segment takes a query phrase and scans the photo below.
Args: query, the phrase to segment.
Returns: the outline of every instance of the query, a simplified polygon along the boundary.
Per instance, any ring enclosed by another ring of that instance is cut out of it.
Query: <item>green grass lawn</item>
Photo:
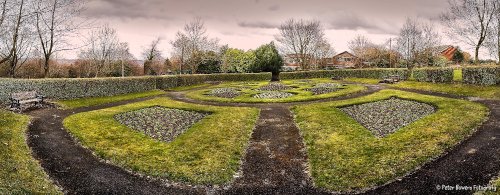
[[[454,81],[457,82],[462,82],[463,78],[462,71],[462,69],[454,69],[453,78]]]
[[[55,102],[60,105],[65,109],[74,109],[83,107],[87,107],[105,104],[115,102],[135,99],[154,96],[165,94],[165,92],[161,90],[152,90],[154,91],[141,92],[137,93],[133,93],[121,95],[106,97],[100,97],[86,98],[70,100],[62,100]]]
[[[380,185],[405,175],[424,163],[428,162],[473,133],[473,129],[479,125],[487,117],[488,109],[482,104],[461,100],[429,96],[394,90],[383,90],[374,94],[354,99],[326,103],[297,106],[293,108],[298,126],[303,134],[308,153],[310,170],[315,184],[320,187],[335,191],[349,192],[353,190],[364,189]],[[411,124],[384,138],[377,138],[368,130],[339,109],[337,107],[366,103],[387,99],[394,96],[431,104],[438,108],[437,112],[427,116]]]
[[[459,83],[432,83],[409,81],[404,81],[390,86],[399,88],[414,89],[427,91],[447,93],[450,94],[461,95],[465,96],[478,97],[488,99],[500,99],[500,86],[482,86],[470,85]]]
[[[371,84],[375,85],[376,84],[380,84],[378,83],[382,80],[380,79],[376,79],[360,78],[347,78],[343,79],[344,81],[351,82],[366,84]]]
[[[167,90],[169,91],[185,91],[194,89],[199,88],[204,88],[212,86],[212,84],[211,84],[203,83],[205,84],[201,84],[186,86],[177,87],[169,89]]]
[[[24,115],[15,114],[6,111],[0,110],[0,194],[62,194],[54,184],[50,180],[38,163],[32,156],[29,148],[26,143],[26,131],[30,118]]]
[[[64,126],[86,146],[92,150],[100,157],[111,161],[112,163],[130,170],[155,177],[165,178],[175,181],[197,184],[223,184],[231,181],[239,166],[259,114],[259,109],[253,108],[202,106],[174,101],[167,98],[158,98],[151,100],[111,108],[72,115],[64,120]],[[158,106],[213,113],[194,125],[184,133],[171,142],[162,142],[154,140],[142,133],[137,132],[117,122],[113,117],[117,114],[136,110],[153,106]]]
[[[190,98],[206,101],[229,102],[258,103],[277,103],[292,102],[316,100],[341,96],[366,90],[366,87],[357,85],[347,85],[343,89],[330,93],[318,95],[313,95],[313,92],[305,91],[304,89],[310,88],[319,83],[335,83],[330,79],[307,79],[313,82],[307,83],[300,82],[304,80],[285,80],[280,82],[293,88],[289,90],[283,90],[283,92],[288,92],[296,95],[291,97],[279,99],[264,99],[254,98],[253,96],[259,93],[258,88],[269,84],[269,81],[242,82],[236,82],[226,83],[205,89],[189,92],[185,95]],[[243,94],[234,98],[223,98],[205,95],[214,88],[227,88],[225,87],[240,88]]]

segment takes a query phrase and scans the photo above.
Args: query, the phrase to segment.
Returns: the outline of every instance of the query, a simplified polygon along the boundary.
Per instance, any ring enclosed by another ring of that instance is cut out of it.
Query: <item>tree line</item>
[[[325,38],[325,30],[320,22],[316,20],[290,19],[283,22],[279,27],[274,41],[253,50],[243,50],[222,44],[219,39],[209,37],[204,21],[199,17],[188,23],[175,34],[175,38],[169,42],[173,50],[169,58],[163,56],[160,45],[165,39],[158,37],[147,46],[138,60],[130,53],[128,43],[119,39],[116,30],[108,25],[93,27],[79,16],[85,5],[84,1],[72,0],[0,0],[0,75],[10,77],[94,77],[178,74],[243,73],[266,71],[278,72],[284,62],[298,64],[301,70],[322,69],[331,60],[335,53],[330,41]],[[381,44],[376,44],[362,34],[348,42],[349,50],[363,61],[358,64],[359,68],[373,67],[390,68],[396,67],[443,66],[448,62],[438,55],[441,44],[441,36],[433,23],[416,18],[407,18],[397,37],[391,38]],[[447,10],[443,10],[439,23],[446,27],[445,32],[450,39],[474,48],[473,56],[460,50],[454,54],[453,61],[458,63],[464,61],[480,62],[479,55],[483,49],[500,60],[500,2],[496,0],[450,0]],[[59,52],[78,49],[78,60],[70,66],[58,65],[56,58]],[[68,42],[75,36],[86,37],[82,47],[73,46]],[[86,36],[78,34],[85,28],[92,29]],[[262,59],[272,60],[267,65]],[[279,68],[275,62],[282,62]],[[274,51],[281,54],[276,57]]]

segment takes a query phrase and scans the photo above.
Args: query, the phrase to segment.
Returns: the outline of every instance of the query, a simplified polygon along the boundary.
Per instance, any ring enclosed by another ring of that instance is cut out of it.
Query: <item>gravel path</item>
[[[53,180],[57,182],[64,189],[67,194],[252,194],[322,194],[327,193],[313,187],[305,165],[307,158],[299,131],[293,122],[293,118],[288,108],[293,105],[324,102],[359,97],[373,93],[386,87],[382,85],[368,85],[369,90],[346,96],[315,101],[280,104],[247,104],[206,102],[189,99],[179,92],[172,92],[167,95],[175,100],[206,105],[227,106],[247,106],[258,107],[262,109],[261,114],[254,132],[242,166],[242,175],[234,181],[228,189],[219,191],[182,185],[167,185],[131,174],[116,166],[107,164],[98,159],[88,150],[77,144],[64,129],[62,125],[62,119],[72,114],[152,99],[146,98],[66,111],[51,109],[34,111],[29,113],[34,119],[28,130],[28,144],[32,149],[35,157],[40,160],[42,166]],[[437,190],[436,185],[486,185],[493,175],[497,174],[500,170],[500,112],[500,101],[479,101],[491,109],[490,119],[484,123],[472,137],[452,149],[441,157],[425,165],[411,174],[396,181],[369,191],[365,194],[446,194],[451,192]],[[429,92],[410,90],[405,90],[418,93],[455,98],[465,98],[455,96]],[[459,191],[460,194],[470,194],[470,191]]]

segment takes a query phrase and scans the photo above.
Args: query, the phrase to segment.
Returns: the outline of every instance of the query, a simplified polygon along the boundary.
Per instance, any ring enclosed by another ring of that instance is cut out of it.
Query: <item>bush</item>
[[[380,68],[378,69],[346,69],[338,70],[318,71],[296,72],[286,73],[282,73],[281,79],[297,79],[320,78],[328,78],[332,77],[341,78],[363,78],[382,79],[389,76],[394,75],[398,75],[403,80],[407,80],[409,77],[409,69],[400,69]]]
[[[23,91],[37,91],[46,96],[53,99],[74,99],[86,97],[92,97],[111,96],[115,95],[148,91],[156,89],[156,81],[154,77],[133,77],[129,78],[109,78],[87,79],[8,79],[0,79],[0,101],[3,102],[7,101],[11,93]]]
[[[220,74],[198,75],[179,75],[171,76],[149,77],[108,78],[74,79],[0,79],[0,102],[7,102],[10,94],[15,92],[36,90],[49,98],[62,100],[69,99],[110,96],[148,91],[156,89],[166,89],[183,86],[187,86],[199,84],[209,81],[262,81],[271,79],[271,73],[252,73],[248,74]],[[390,75],[398,75],[404,80],[408,79],[409,71],[406,69],[360,69],[358,70],[343,70],[317,71],[282,73],[282,79],[293,79],[326,78],[334,77],[345,78],[352,77],[361,78],[371,78],[380,79]]]
[[[453,81],[453,69],[451,68],[421,68],[417,69],[413,69],[413,76],[414,77],[416,81],[422,82],[443,83],[448,83]]]
[[[496,66],[490,66],[488,67],[467,67],[462,69],[463,75],[463,82],[467,84],[484,85],[493,85],[500,84],[500,67]]]

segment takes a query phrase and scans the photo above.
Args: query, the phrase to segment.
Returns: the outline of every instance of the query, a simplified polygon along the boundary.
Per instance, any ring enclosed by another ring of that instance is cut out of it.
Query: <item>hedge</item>
[[[132,77],[128,78],[109,78],[87,79],[0,79],[0,101],[3,102],[7,101],[11,93],[23,91],[37,91],[50,98],[57,99],[73,99],[87,97],[93,97],[110,96],[122,94],[139,92],[152,90],[156,89],[156,79],[153,77]]]
[[[394,75],[398,75],[403,80],[408,80],[410,73],[408,69],[397,69],[387,68],[385,69],[344,69],[336,70],[318,71],[296,72],[291,72],[281,73],[280,76],[281,79],[297,79],[320,78],[328,78],[335,77],[340,79],[343,78],[363,78],[382,79],[386,77]]]
[[[453,74],[454,72],[452,68],[419,68],[413,70],[413,76],[416,81],[423,82],[444,83],[448,83],[453,81]]]
[[[466,67],[462,69],[463,77],[463,82],[467,84],[482,85],[488,86],[489,85],[493,85],[500,84],[500,67],[496,66],[491,66],[489,67]]]
[[[199,75],[181,75],[171,76],[149,77],[108,78],[74,79],[0,79],[0,102],[6,102],[12,92],[28,91],[35,90],[52,99],[74,99],[88,97],[94,97],[109,96],[146,91],[157,89],[167,89],[175,87],[199,84],[209,81],[255,81],[270,80],[272,74],[268,73],[257,73],[255,74],[221,74]],[[341,78],[355,77],[364,78],[373,78],[380,79],[390,75],[398,75],[405,81],[408,77],[410,72],[406,69],[356,69],[351,70],[312,71],[304,72],[281,73],[281,79],[294,79],[327,78],[334,77]]]

